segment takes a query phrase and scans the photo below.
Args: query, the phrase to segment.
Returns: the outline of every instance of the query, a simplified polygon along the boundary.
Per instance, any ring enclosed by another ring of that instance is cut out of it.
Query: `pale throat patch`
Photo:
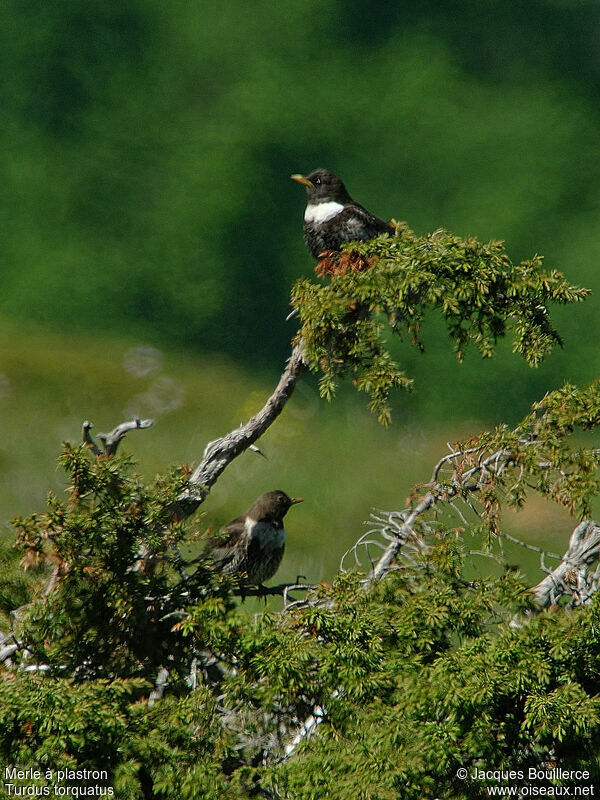
[[[307,205],[304,216],[305,223],[323,223],[337,215],[343,210],[344,206],[336,201],[331,201],[323,203]]]

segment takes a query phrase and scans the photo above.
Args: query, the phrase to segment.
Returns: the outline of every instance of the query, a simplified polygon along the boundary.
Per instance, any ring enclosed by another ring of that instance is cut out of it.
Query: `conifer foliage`
[[[299,280],[293,289],[292,302],[300,311],[302,322],[301,334],[311,366],[322,373],[320,387],[323,396],[331,397],[340,378],[350,373],[357,388],[369,395],[371,408],[384,423],[390,421],[388,394],[393,387],[410,388],[412,382],[394,361],[386,344],[385,327],[419,347],[423,346],[421,331],[425,316],[431,310],[440,311],[458,359],[462,359],[471,341],[485,358],[493,356],[497,339],[511,333],[513,337],[513,350],[532,365],[538,364],[561,338],[550,322],[548,306],[552,303],[564,304],[583,300],[589,291],[570,285],[557,270],[542,270],[542,257],[536,256],[517,265],[512,264],[499,240],[484,244],[474,238],[464,239],[442,230],[420,238],[402,223],[395,238],[384,234],[371,242],[346,245],[342,254],[330,253],[317,266],[317,273],[332,276],[330,281],[319,283],[306,279]]]
[[[190,485],[207,470],[177,468],[148,485],[137,476],[131,459],[94,447],[87,426],[82,446],[65,445],[60,461],[69,483],[65,498],[50,496],[46,511],[15,521],[20,563],[0,552],[7,569],[0,593],[3,628],[0,641],[0,765],[72,771],[62,784],[84,796],[88,786],[76,770],[106,770],[106,784],[120,798],[211,799],[244,797],[353,800],[483,797],[509,773],[525,776],[537,768],[536,786],[550,790],[574,784],[555,770],[588,771],[581,785],[600,781],[600,603],[598,596],[600,527],[588,518],[599,487],[599,449],[577,437],[596,431],[600,418],[600,381],[582,389],[566,384],[544,397],[515,429],[503,425],[455,446],[435,465],[430,480],[412,489],[406,507],[373,514],[367,533],[359,537],[332,583],[283,592],[282,609],[250,616],[241,605],[235,579],[218,575],[196,547],[192,514],[210,486]],[[428,309],[440,310],[460,358],[470,340],[488,357],[498,337],[512,331],[515,351],[535,365],[560,338],[549,321],[549,303],[580,301],[587,292],[569,285],[559,273],[542,271],[539,259],[512,266],[498,243],[484,245],[439,232],[421,239],[402,226],[397,236],[354,246],[319,265],[324,281],[298,281],[293,298],[302,322],[296,343],[307,366],[320,372],[325,396],[346,373],[370,396],[374,412],[387,421],[389,390],[410,383],[391,359],[382,330],[385,324],[419,344],[421,324]],[[539,549],[543,580],[531,588],[516,565],[503,560],[503,509],[522,507],[534,491],[566,507],[575,519],[568,552],[555,558]],[[42,795],[52,781],[43,775],[23,782]],[[207,446],[204,459],[223,453],[214,442]],[[285,384],[287,393],[303,372],[298,368]],[[0,779],[0,798],[12,796]]]

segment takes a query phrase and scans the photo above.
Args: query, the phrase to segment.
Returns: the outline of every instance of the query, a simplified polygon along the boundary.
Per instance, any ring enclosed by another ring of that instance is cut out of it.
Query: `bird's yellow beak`
[[[293,180],[308,187],[314,188],[314,186],[310,180],[306,177],[300,174],[294,174],[289,177]]]
[[[304,498],[291,498],[291,504],[296,504],[300,503],[304,501]]]

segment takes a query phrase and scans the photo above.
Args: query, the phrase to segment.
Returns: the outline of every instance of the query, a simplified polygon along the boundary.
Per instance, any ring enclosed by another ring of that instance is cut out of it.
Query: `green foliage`
[[[183,582],[177,545],[185,534],[183,526],[171,520],[170,509],[185,485],[186,473],[180,469],[148,486],[130,474],[131,463],[126,459],[100,457],[95,460],[84,446],[73,448],[66,446],[60,461],[71,477],[67,502],[50,495],[47,512],[14,521],[19,535],[17,543],[25,552],[25,563],[36,564],[45,558],[54,573],[55,587],[44,601],[32,604],[24,618],[24,634],[34,657],[50,665],[54,673],[66,670],[80,679],[96,677],[143,677],[154,681],[159,667],[168,667],[184,675],[193,656],[181,633],[175,630],[173,613],[191,601],[190,587]],[[195,571],[196,596],[220,591],[202,562]],[[223,602],[222,613],[229,607]]]
[[[595,381],[587,387],[579,388],[566,383],[561,389],[548,393],[514,431],[510,432],[504,427],[498,428],[490,437],[482,436],[482,442],[488,450],[507,448],[511,454],[510,470],[498,480],[498,490],[506,490],[509,503],[517,508],[523,504],[528,489],[532,488],[564,506],[574,515],[583,518],[591,513],[592,502],[600,490],[598,471],[600,453],[597,448],[585,445],[573,437],[574,433],[596,428],[600,420],[600,381]]]
[[[93,457],[87,448],[65,446],[60,462],[71,478],[66,501],[50,494],[47,512],[15,521],[24,566],[34,566],[38,575],[46,564],[45,591],[30,592],[28,604],[19,609],[14,634],[28,643],[26,652],[19,650],[12,658],[17,665],[42,664],[41,673],[26,674],[4,669],[0,675],[0,764],[37,765],[52,769],[80,767],[109,770],[111,783],[118,797],[139,798],[149,791],[187,799],[202,796],[228,797],[221,768],[230,754],[210,689],[201,686],[191,693],[186,682],[204,638],[198,625],[192,638],[178,625],[188,604],[216,630],[234,607],[230,583],[218,577],[199,559],[192,570],[185,571],[176,545],[190,532],[171,518],[170,509],[185,484],[186,472],[180,468],[146,486],[133,474],[130,458]],[[147,702],[160,669],[167,667],[172,695],[153,707]]]
[[[292,303],[300,312],[302,323],[301,331],[311,369],[322,372],[320,385],[322,396],[331,397],[340,378],[350,373],[357,388],[370,394],[370,409],[385,423],[390,419],[389,392],[394,387],[410,388],[411,382],[393,361],[382,331],[386,322],[393,333],[406,337],[415,345],[422,347],[421,330],[425,316],[431,310],[440,311],[459,360],[471,341],[484,357],[493,357],[497,340],[509,332],[514,335],[513,350],[535,367],[561,339],[549,320],[548,307],[550,303],[565,304],[582,300],[589,292],[571,285],[556,271],[543,271],[539,256],[513,266],[499,241],[483,244],[474,239],[463,239],[441,230],[421,238],[403,225],[395,237],[383,235],[368,243],[348,245],[346,254],[338,258],[344,270],[335,270],[330,282],[321,284],[302,278],[293,286]]]
[[[564,769],[589,769],[592,781],[600,779],[600,602],[539,613],[522,577],[513,567],[473,582],[465,579],[466,541],[477,532],[444,524],[439,505],[466,492],[472,508],[480,497],[481,515],[497,533],[501,501],[521,506],[529,486],[582,513],[596,491],[597,451],[570,442],[578,428],[595,428],[600,418],[600,381],[582,390],[568,385],[546,396],[514,430],[501,428],[468,442],[448,479],[438,467],[433,484],[414,490],[413,510],[428,493],[436,498],[414,532],[420,542],[417,559],[407,558],[368,588],[361,573],[340,573],[331,585],[323,583],[284,611],[247,616],[234,602],[231,582],[218,578],[202,561],[185,567],[176,548],[196,538],[189,526],[171,520],[169,512],[187,477],[181,468],[147,486],[134,475],[129,458],[94,458],[88,449],[66,447],[60,461],[71,477],[66,501],[50,496],[47,511],[17,522],[26,563],[47,562],[54,571],[54,584],[20,610],[15,635],[29,646],[0,669],[0,764],[108,770],[108,781],[120,798],[163,797],[173,800],[260,797],[394,800],[429,797],[477,798],[493,780],[473,779],[473,770],[541,768],[551,760]],[[306,737],[287,758],[284,750],[303,722],[317,712],[324,717],[316,735]],[[148,702],[159,668],[166,665],[170,674],[164,697]],[[17,668],[37,665],[46,671],[27,673]],[[467,780],[457,778],[459,766],[468,768]]]
[[[0,574],[2,574],[2,582],[0,586],[0,614],[1,626],[6,630],[10,624],[10,613],[14,610],[27,603],[35,586],[40,580],[44,573],[44,569],[31,570],[25,574],[19,563],[19,553],[10,545],[7,537],[7,541],[0,542]]]
[[[60,464],[70,477],[66,500],[50,493],[46,512],[15,520],[23,565],[46,571],[46,581],[22,592],[28,602],[11,615],[12,637],[20,646],[0,668],[0,758],[8,765],[106,769],[118,797],[178,800],[254,797],[367,799],[477,796],[485,782],[457,778],[458,767],[517,770],[558,760],[562,768],[586,768],[599,779],[600,725],[600,633],[598,601],[579,608],[575,593],[553,612],[541,613],[518,570],[506,566],[473,582],[467,575],[468,540],[481,552],[501,536],[501,503],[521,507],[531,487],[582,516],[598,491],[598,449],[573,443],[573,433],[594,428],[600,419],[599,381],[582,390],[569,385],[545,397],[517,427],[501,426],[460,446],[436,466],[431,483],[413,490],[408,510],[392,513],[380,531],[385,542],[403,542],[394,565],[378,578],[344,572],[277,612],[248,615],[235,603],[235,580],[218,576],[203,556],[186,563],[180,550],[193,548],[198,538],[186,519],[177,519],[190,471],[180,467],[148,484],[134,473],[131,459],[93,455],[89,448],[65,445]],[[470,341],[486,356],[492,355],[497,337],[513,332],[515,350],[535,365],[560,338],[549,321],[546,305],[580,300],[587,292],[568,285],[558,273],[542,271],[539,260],[512,266],[498,243],[484,245],[440,232],[421,239],[404,227],[398,237],[382,237],[330,259],[331,281],[323,285],[300,280],[294,294],[310,366],[323,370],[325,393],[346,373],[371,396],[372,408],[385,420],[389,388],[408,383],[391,359],[382,325],[421,344],[421,325],[430,309],[441,313],[459,358]],[[443,504],[455,506],[463,525],[443,516]],[[460,500],[478,514],[472,525],[457,507]],[[309,720],[321,719],[316,736],[302,735]],[[20,600],[15,582],[5,608]]]
[[[204,686],[183,698],[171,697],[155,707],[149,707],[146,700],[150,686],[141,679],[92,680],[81,683],[38,675],[4,675],[0,678],[0,762],[3,766],[34,765],[43,770],[75,769],[108,770],[109,781],[89,781],[93,785],[113,786],[117,797],[131,799],[147,796],[150,790],[157,796],[186,798],[231,796],[219,775],[221,762],[228,752],[215,725],[214,709],[215,700]],[[82,780],[65,781],[70,786],[82,786]],[[1,784],[0,797],[9,797]]]
[[[475,768],[527,770],[530,765],[543,765],[550,751],[560,766],[590,770],[593,781],[600,777],[598,750],[600,731],[598,664],[600,652],[597,603],[593,609],[558,618],[546,614],[521,631],[502,627],[498,637],[484,630],[493,617],[487,606],[508,588],[488,583],[477,590],[462,589],[438,577],[430,587],[411,590],[395,577],[388,579],[380,624],[369,635],[379,643],[379,686],[372,676],[370,690],[355,697],[343,689],[337,698],[327,700],[328,722],[296,758],[262,776],[266,786],[276,786],[285,798],[404,798],[441,797],[466,798],[482,796],[486,782],[457,779],[457,768],[466,766],[470,776]],[[430,646],[458,634],[462,641],[451,649],[444,645],[433,655]],[[356,685],[357,676],[333,674],[343,687]],[[508,575],[499,581],[512,583],[511,592],[518,598],[518,584]],[[347,617],[347,634],[356,643],[356,628]],[[475,625],[467,632],[465,618]]]

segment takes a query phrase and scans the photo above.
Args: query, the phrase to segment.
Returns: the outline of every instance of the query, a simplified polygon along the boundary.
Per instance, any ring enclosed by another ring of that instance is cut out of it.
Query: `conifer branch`
[[[572,513],[584,517],[589,514],[592,499],[598,491],[600,454],[596,448],[574,447],[569,443],[575,428],[590,429],[598,425],[600,402],[600,381],[596,381],[581,390],[566,383],[561,389],[548,393],[513,431],[501,426],[491,433],[484,433],[463,445],[450,446],[450,453],[444,456],[434,468],[430,482],[414,489],[411,504],[404,511],[378,512],[371,515],[371,527],[349,551],[357,557],[358,548],[370,546],[375,534],[386,543],[384,552],[373,566],[366,582],[367,587],[384,576],[394,563],[401,550],[409,544],[414,548],[425,547],[427,535],[442,528],[437,519],[433,525],[427,522],[428,514],[445,507],[454,511],[466,528],[467,522],[459,506],[460,502],[488,527],[490,541],[506,538],[530,549],[537,549],[503,534],[500,527],[500,511],[502,502],[517,509],[524,504],[529,491],[533,490],[565,507]],[[598,555],[592,534],[587,533],[584,542],[579,533],[573,540],[566,558],[570,567],[580,570],[585,563]],[[552,557],[551,553],[537,548],[542,557]]]
[[[587,504],[586,492],[595,491],[596,483],[584,483],[572,466],[577,464],[585,477],[598,465],[598,452],[594,449],[570,450],[566,444],[554,451],[549,460],[539,442],[547,428],[556,434],[559,430],[565,440],[572,431],[572,423],[575,418],[583,428],[594,426],[597,420],[598,381],[586,389],[579,391],[569,386],[548,395],[514,431],[500,429],[493,435],[485,434],[464,446],[449,446],[450,451],[434,467],[430,482],[415,492],[413,504],[401,512],[372,512],[369,529],[350,550],[358,562],[357,549],[381,544],[373,537],[378,535],[386,544],[383,554],[373,566],[363,586],[367,591],[393,569],[402,550],[403,560],[414,567],[419,562],[406,555],[407,550],[418,556],[429,549],[426,537],[433,527],[426,522],[427,514],[446,504],[456,509],[455,502],[461,498],[476,515],[486,520],[496,536],[503,537],[498,525],[499,494],[507,496],[517,507],[524,501],[524,488],[535,477],[534,488],[562,503],[568,486],[569,496],[580,494],[581,508]],[[590,567],[600,558],[600,524],[587,520],[578,525],[571,535],[568,547],[558,566],[531,590],[540,610],[556,603],[566,594],[571,595],[574,605],[588,605],[600,582],[600,565],[590,575]],[[299,727],[280,760],[285,761],[293,755],[302,741],[314,734],[327,715],[326,709],[319,703]],[[562,418],[567,401],[571,412],[568,424]],[[542,558],[550,554],[536,547]],[[507,480],[514,472],[516,477],[507,484]],[[476,507],[473,497],[479,502],[481,508]]]
[[[440,460],[433,471],[433,480],[428,491],[421,498],[417,504],[400,512],[377,512],[370,515],[374,526],[358,540],[351,551],[356,553],[357,549],[369,542],[369,537],[378,532],[388,543],[382,555],[373,567],[365,584],[367,589],[376,581],[382,579],[394,563],[398,554],[404,545],[410,542],[413,549],[422,549],[426,546],[421,534],[423,530],[417,530],[417,523],[422,524],[422,517],[440,502],[452,503],[458,497],[467,498],[469,494],[481,490],[487,483],[490,475],[500,476],[511,462],[511,453],[501,449],[478,459],[477,464],[464,472],[459,469],[454,469],[452,482],[437,480],[442,466],[449,462],[453,462],[456,468],[461,458],[471,456],[483,449],[470,447],[456,450]]]
[[[389,395],[394,388],[411,389],[412,381],[395,361],[382,330],[387,324],[390,332],[423,349],[422,329],[432,309],[441,314],[458,359],[462,360],[469,345],[476,347],[484,358],[493,357],[498,340],[507,335],[513,336],[513,350],[533,366],[542,361],[561,340],[550,319],[550,305],[583,301],[590,291],[569,284],[557,270],[543,270],[541,256],[513,265],[500,242],[482,243],[473,238],[464,239],[441,229],[421,238],[401,222],[396,236],[383,235],[366,242],[354,243],[320,262],[318,273],[331,275],[329,282],[319,283],[303,277],[297,281],[292,292],[292,304],[299,314],[307,361],[312,370],[321,374],[320,389],[322,396],[332,398],[339,380],[350,375],[357,389],[369,395],[371,409],[384,425],[390,421]]]
[[[531,589],[540,610],[559,603],[560,598],[566,594],[572,595],[574,605],[584,605],[589,603],[600,582],[600,566],[590,574],[590,566],[600,558],[600,524],[587,520],[578,525],[571,535],[568,547],[559,565],[549,573],[542,581]],[[434,508],[439,501],[448,502],[460,494],[463,487],[457,482],[453,490],[448,491],[447,484],[437,481],[416,506],[401,512],[374,512],[370,519],[376,525],[362,536],[351,551],[355,554],[358,547],[373,544],[370,537],[378,532],[389,542],[382,556],[374,566],[363,585],[367,591],[391,570],[401,549],[407,548],[417,553],[430,549],[422,535],[422,530],[416,533],[417,523],[423,524],[421,517]],[[316,733],[318,726],[328,718],[326,708],[319,704],[314,707],[312,712],[302,723],[276,763],[280,763],[292,757],[302,742]],[[462,475],[470,492],[482,487],[472,483],[474,474],[494,469],[501,472],[511,461],[509,453],[498,451],[478,460],[477,466]],[[432,476],[437,479],[443,464],[466,453],[470,455],[478,448],[467,448],[463,451],[454,449],[437,464]],[[337,689],[331,697],[342,697],[342,689]],[[518,626],[522,623],[512,620],[511,625]],[[543,555],[541,548],[534,548]],[[514,537],[510,537],[512,541],[519,543]]]

